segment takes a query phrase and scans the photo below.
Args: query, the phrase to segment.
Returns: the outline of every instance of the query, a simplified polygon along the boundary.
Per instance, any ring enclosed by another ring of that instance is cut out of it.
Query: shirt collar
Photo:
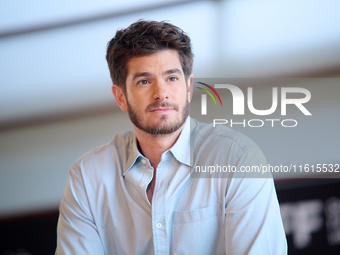
[[[176,142],[170,150],[174,157],[180,162],[188,166],[191,166],[190,157],[190,135],[191,131],[190,126],[190,117],[188,116],[185,123],[183,128]]]
[[[139,152],[138,147],[137,139],[135,134],[133,133],[132,133],[129,140],[127,147],[127,152],[128,154],[127,159],[123,168],[123,176],[127,175],[126,174],[132,167],[140,158],[144,158],[144,156]]]
[[[169,150],[176,159],[183,164],[188,165],[186,166],[191,166],[190,157],[190,135],[191,131],[190,126],[190,117],[188,116],[185,123],[183,128],[175,144]],[[125,176],[129,170],[133,167],[134,164],[143,158],[147,159],[142,155],[138,149],[138,145],[136,136],[134,133],[130,137],[127,147],[127,151],[128,155],[123,170],[123,176]]]

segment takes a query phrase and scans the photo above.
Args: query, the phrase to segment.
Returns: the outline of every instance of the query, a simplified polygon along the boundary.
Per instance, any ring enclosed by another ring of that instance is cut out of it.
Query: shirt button
[[[144,183],[140,182],[139,185],[139,186],[141,189],[144,185]]]
[[[157,228],[161,228],[162,226],[162,224],[161,223],[157,223],[156,226]]]
[[[142,163],[145,164],[146,164],[146,160],[144,159],[142,159]]]

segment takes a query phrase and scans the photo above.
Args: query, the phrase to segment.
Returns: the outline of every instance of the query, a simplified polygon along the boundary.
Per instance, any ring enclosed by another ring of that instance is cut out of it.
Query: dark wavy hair
[[[192,73],[193,59],[193,54],[191,48],[190,38],[186,35],[184,31],[176,26],[166,22],[149,21],[139,20],[125,29],[118,30],[113,38],[108,42],[106,58],[110,72],[110,75],[113,83],[119,86],[126,92],[125,84],[127,73],[127,62],[132,58],[138,55],[145,55],[155,53],[167,49],[172,49],[178,51],[179,58],[186,80],[187,80]]]

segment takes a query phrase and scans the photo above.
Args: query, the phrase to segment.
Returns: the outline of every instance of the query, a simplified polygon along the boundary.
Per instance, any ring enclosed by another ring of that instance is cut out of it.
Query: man
[[[107,47],[107,59],[113,84],[112,91],[118,105],[123,111],[127,111],[132,122],[134,131],[117,134],[109,144],[96,148],[79,159],[73,164],[69,172],[69,178],[60,207],[60,215],[58,225],[58,240],[56,254],[257,254],[286,254],[286,241],[272,178],[242,178],[233,173],[223,178],[191,178],[190,174],[196,166],[219,164],[239,167],[243,165],[266,164],[263,154],[254,143],[244,136],[225,127],[214,128],[210,125],[200,123],[188,117],[193,79],[192,71],[193,57],[189,37],[180,29],[166,22],[138,21],[125,29],[118,31]]]

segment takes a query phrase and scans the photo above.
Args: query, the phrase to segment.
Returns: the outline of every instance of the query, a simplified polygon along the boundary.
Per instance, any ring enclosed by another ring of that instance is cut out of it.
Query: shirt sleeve
[[[228,184],[226,196],[225,221],[225,238],[226,254],[231,255],[259,255],[280,255],[287,254],[287,244],[278,202],[272,176],[269,174],[263,176],[245,173],[236,173],[228,179]],[[263,154],[260,149],[251,149],[243,154],[236,164],[238,170],[242,166],[258,166],[267,164]]]
[[[98,233],[96,224],[92,216],[83,180],[79,166],[75,164],[69,171],[69,177],[60,206],[60,212],[57,229],[57,246],[55,254],[57,255],[86,254],[104,254],[103,246]]]

